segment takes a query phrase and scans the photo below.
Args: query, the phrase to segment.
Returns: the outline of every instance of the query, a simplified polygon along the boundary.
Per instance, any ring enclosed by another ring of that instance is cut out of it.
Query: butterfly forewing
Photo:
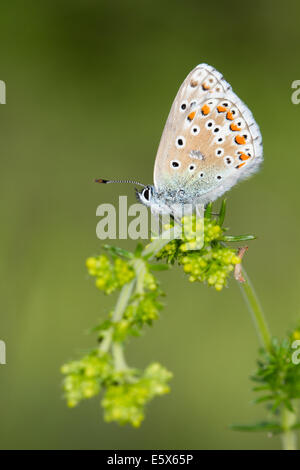
[[[181,86],[172,106],[160,143],[155,163],[154,174],[154,184],[158,191],[168,189],[172,190],[183,189],[194,199],[198,196],[204,202],[216,199],[231,187],[239,180],[247,176],[257,169],[262,159],[262,148],[260,131],[250,111],[240,99],[233,92],[230,86],[224,79],[220,73],[206,64],[201,64],[190,73]]]

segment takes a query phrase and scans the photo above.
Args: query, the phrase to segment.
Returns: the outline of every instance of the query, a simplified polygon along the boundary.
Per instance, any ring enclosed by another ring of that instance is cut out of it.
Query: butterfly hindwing
[[[256,170],[262,160],[261,134],[251,112],[232,90],[221,74],[211,67],[205,64],[201,64],[190,73],[181,86],[172,106],[161,140],[155,163],[154,174],[154,182],[156,189],[162,190],[168,187],[188,190],[191,194],[199,196],[204,202],[216,199],[231,187],[239,180],[245,178]]]

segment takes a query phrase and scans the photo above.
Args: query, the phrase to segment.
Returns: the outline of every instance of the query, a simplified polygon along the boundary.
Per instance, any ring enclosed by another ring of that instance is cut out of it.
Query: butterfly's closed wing
[[[255,171],[262,160],[262,153],[261,134],[252,114],[242,101],[234,94],[230,86],[224,79],[220,73],[206,64],[201,64],[190,73],[181,86],[172,106],[160,143],[155,163],[154,174],[154,183],[157,191],[172,191],[180,189],[186,192],[188,199],[205,203],[213,200],[220,196],[234,185],[237,181],[246,177]]]

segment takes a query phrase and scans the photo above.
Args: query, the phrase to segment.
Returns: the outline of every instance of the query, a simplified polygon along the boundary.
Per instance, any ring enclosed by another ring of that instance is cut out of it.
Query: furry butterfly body
[[[140,201],[150,207],[153,213],[161,214],[170,213],[176,215],[176,207],[188,204],[195,206],[201,204],[205,205],[221,196],[239,181],[246,178],[256,171],[263,160],[262,141],[259,128],[255,121],[251,112],[232,90],[229,84],[216,69],[206,64],[200,64],[188,75],[182,84],[175,98],[162,135],[155,161],[154,172],[154,186],[145,186],[142,191],[137,193]]]

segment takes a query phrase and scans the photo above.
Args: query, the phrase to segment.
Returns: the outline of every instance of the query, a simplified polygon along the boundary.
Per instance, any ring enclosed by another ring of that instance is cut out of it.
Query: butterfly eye
[[[180,166],[180,162],[177,160],[173,160],[170,162],[170,166],[175,169],[178,169]]]
[[[199,173],[199,178],[203,178],[204,176],[204,172],[200,172],[202,173]]]
[[[188,103],[187,101],[183,101],[180,106],[180,112],[183,112],[187,109]]]
[[[199,126],[193,126],[191,130],[191,134],[194,135],[198,135],[200,131],[200,130]]]
[[[221,175],[217,175],[216,178],[217,180],[221,180],[222,178],[222,176]]]
[[[216,156],[219,157],[223,156],[224,152],[225,151],[221,148],[217,148],[219,149],[216,149]]]
[[[215,127],[213,131],[214,133],[218,133],[220,130],[220,128],[219,127]]]
[[[151,196],[151,192],[149,188],[145,188],[142,193],[142,194],[146,201],[149,201]]]
[[[218,143],[220,144],[224,142],[224,138],[222,137],[218,137],[217,140]]]
[[[178,136],[176,139],[176,147],[179,148],[183,148],[185,145],[185,138],[182,136]]]
[[[231,165],[233,161],[232,157],[230,156],[226,156],[225,158],[224,156],[224,161],[226,165]]]
[[[192,172],[195,170],[196,166],[192,164],[189,166],[189,171]]]
[[[213,120],[209,120],[205,125],[205,126],[207,129],[211,129],[213,127],[214,123],[214,122]]]

